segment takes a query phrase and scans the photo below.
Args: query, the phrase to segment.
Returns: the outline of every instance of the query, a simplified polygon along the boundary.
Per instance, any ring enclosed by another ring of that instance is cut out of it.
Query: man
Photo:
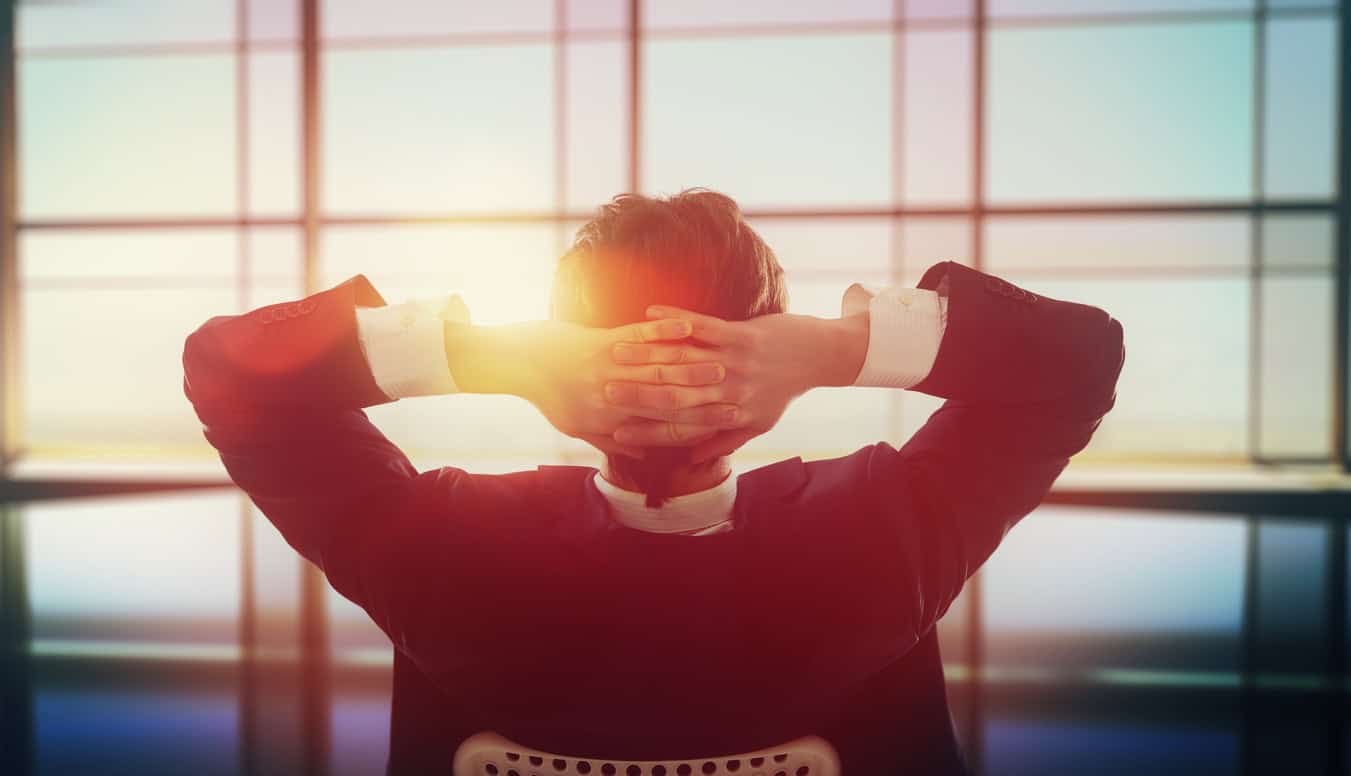
[[[304,300],[210,320],[187,339],[184,388],[229,472],[299,552],[322,568],[336,589],[365,609],[396,646],[390,772],[446,772],[459,743],[487,730],[543,751],[636,760],[726,756],[817,734],[837,749],[846,774],[965,772],[946,704],[935,624],[1010,527],[1035,507],[1111,406],[1123,355],[1121,326],[1100,309],[1041,297],[955,263],[932,266],[916,289],[846,292],[841,319],[787,315],[782,269],[728,197],[691,190],[666,200],[624,195],[604,207],[558,264],[550,321],[495,327],[470,326],[460,304],[387,306],[362,275]],[[563,432],[586,439],[606,453],[604,468],[554,467],[487,477],[448,467],[419,474],[360,409],[406,396],[456,391],[522,395]],[[732,477],[726,455],[775,424],[793,398],[817,385],[910,387],[948,400],[899,451],[882,442],[842,458],[804,463],[799,457]]]

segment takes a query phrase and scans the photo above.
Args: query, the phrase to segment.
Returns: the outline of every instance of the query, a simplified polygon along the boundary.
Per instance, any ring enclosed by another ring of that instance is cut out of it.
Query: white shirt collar
[[[708,489],[671,498],[659,508],[646,507],[644,494],[622,489],[609,482],[598,471],[594,479],[596,486],[609,502],[614,518],[623,525],[639,530],[656,533],[683,534],[700,536],[724,532],[732,528],[731,515],[737,492],[737,477],[730,473],[722,482]]]

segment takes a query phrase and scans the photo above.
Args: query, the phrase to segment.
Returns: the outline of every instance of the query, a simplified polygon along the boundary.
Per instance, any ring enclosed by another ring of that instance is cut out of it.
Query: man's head
[[[693,188],[666,199],[624,193],[600,208],[598,215],[579,230],[569,251],[560,259],[554,279],[551,306],[551,317],[588,326],[608,328],[644,320],[647,307],[656,304],[675,306],[725,319],[739,321],[787,310],[787,295],[781,267],[772,251],[744,220],[734,200],[714,192]],[[649,448],[643,460],[611,455],[609,465],[648,495],[648,505],[660,504],[670,493],[672,476],[691,469],[688,448]]]

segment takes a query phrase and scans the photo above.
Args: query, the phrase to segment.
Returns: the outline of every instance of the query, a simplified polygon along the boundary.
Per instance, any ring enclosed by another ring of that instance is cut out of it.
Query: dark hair
[[[666,199],[623,193],[601,207],[596,217],[579,229],[571,247],[560,259],[555,275],[551,301],[551,316],[588,326],[607,328],[644,320],[647,307],[654,304],[671,305],[729,320],[741,320],[786,311],[787,299],[782,270],[772,250],[745,221],[735,201],[724,195],[703,189],[688,189]],[[689,448],[649,448],[643,460],[611,455],[611,467],[634,481],[646,495],[648,506],[658,506],[669,497],[671,473],[689,462]]]

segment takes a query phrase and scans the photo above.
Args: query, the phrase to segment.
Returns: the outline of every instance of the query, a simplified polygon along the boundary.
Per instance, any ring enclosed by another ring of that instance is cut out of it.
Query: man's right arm
[[[1083,448],[1114,401],[1115,384],[1124,358],[1121,325],[1101,309],[1031,294],[997,278],[951,262],[932,266],[907,302],[897,290],[870,301],[867,312],[832,320],[777,314],[735,324],[692,314],[695,338],[720,345],[727,365],[726,401],[737,402],[748,428],[719,434],[696,448],[695,458],[722,454],[775,424],[791,399],[813,386],[863,383],[906,387],[947,400],[899,451],[884,442],[856,452],[846,461],[808,465],[826,467],[852,466],[850,487],[863,495],[867,508],[837,517],[838,531],[864,534],[883,562],[855,564],[857,572],[874,574],[860,589],[878,590],[885,610],[869,615],[885,621],[890,643],[901,654],[928,632],[1014,524],[1038,505],[1071,457]],[[633,445],[662,430],[638,421],[620,428],[615,437]],[[645,391],[679,389],[653,387],[632,390],[634,400]]]

